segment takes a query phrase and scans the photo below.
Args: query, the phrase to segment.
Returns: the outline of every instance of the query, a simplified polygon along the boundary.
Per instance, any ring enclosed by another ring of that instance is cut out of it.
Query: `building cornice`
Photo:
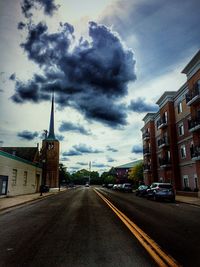
[[[22,162],[35,167],[41,168],[38,163],[34,163],[29,161],[16,156],[10,154],[0,150],[0,156],[3,156],[17,161]]]
[[[182,71],[182,73],[186,74],[188,79],[192,77],[200,67],[200,49],[189,62],[186,66]]]
[[[159,105],[160,109],[166,104],[168,103],[166,102],[172,102],[174,101],[174,97],[177,92],[175,91],[165,91],[163,95],[160,97],[156,103],[157,104]]]
[[[151,121],[154,121],[154,116],[155,118],[156,113],[147,113],[143,119],[144,123],[146,124]]]

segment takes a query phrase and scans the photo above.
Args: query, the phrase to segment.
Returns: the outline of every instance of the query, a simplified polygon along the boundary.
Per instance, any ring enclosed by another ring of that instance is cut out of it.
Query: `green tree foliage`
[[[59,165],[59,181],[61,185],[65,185],[69,183],[70,181],[70,173],[66,171],[66,167],[61,163]]]
[[[106,184],[114,184],[116,182],[116,178],[114,176],[110,175],[109,175],[105,177],[104,182]]]
[[[107,184],[112,184],[116,183],[116,171],[114,167],[113,167],[107,172],[103,172],[101,176],[102,182],[102,183]]]
[[[71,182],[73,182],[75,184],[83,184],[81,185],[85,184],[85,183],[90,181],[90,184],[94,185],[97,184],[101,184],[102,182],[102,180],[100,176],[99,178],[99,173],[97,171],[93,171],[89,172],[89,171],[85,169],[82,169],[76,172],[71,175]]]
[[[143,182],[143,162],[139,163],[129,170],[128,177],[128,179],[132,181],[136,186],[137,184],[138,186],[139,182]]]

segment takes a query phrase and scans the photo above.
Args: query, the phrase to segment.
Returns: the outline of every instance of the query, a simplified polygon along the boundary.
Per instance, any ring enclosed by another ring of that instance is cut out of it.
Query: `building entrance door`
[[[6,195],[7,194],[8,180],[8,176],[4,176],[0,175],[0,195]]]

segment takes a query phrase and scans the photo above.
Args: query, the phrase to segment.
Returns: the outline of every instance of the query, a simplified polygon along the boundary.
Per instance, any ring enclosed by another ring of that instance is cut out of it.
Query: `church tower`
[[[51,188],[55,188],[59,187],[59,142],[56,138],[54,132],[54,95],[52,95],[52,102],[50,120],[49,130],[48,135],[46,134],[45,138],[42,142],[42,152],[43,172],[43,184],[51,186],[49,187]]]

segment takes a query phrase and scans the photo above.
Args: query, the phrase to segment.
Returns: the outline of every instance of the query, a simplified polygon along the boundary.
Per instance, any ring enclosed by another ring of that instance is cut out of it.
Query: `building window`
[[[182,145],[180,149],[181,156],[182,160],[184,158],[186,158],[186,149],[185,145]]]
[[[12,174],[12,185],[15,186],[16,186],[17,182],[17,169],[13,169]]]
[[[24,181],[23,185],[26,186],[27,184],[27,171],[24,171]]]
[[[189,186],[189,180],[187,175],[184,175],[183,178],[183,184],[184,188],[188,188]]]
[[[196,175],[195,174],[194,179],[195,189],[198,189],[198,179]]]
[[[184,126],[182,122],[181,124],[179,124],[178,128],[178,132],[179,136],[185,135],[184,134]]]
[[[156,121],[156,125],[157,129],[157,131],[160,124],[160,119]]]
[[[168,121],[168,116],[167,111],[165,111],[164,116],[165,123],[169,122]]]
[[[181,114],[183,110],[182,109],[182,102],[179,102],[178,105],[178,115],[180,112]]]
[[[167,159],[170,160],[171,158],[171,156],[170,151],[167,151]]]

